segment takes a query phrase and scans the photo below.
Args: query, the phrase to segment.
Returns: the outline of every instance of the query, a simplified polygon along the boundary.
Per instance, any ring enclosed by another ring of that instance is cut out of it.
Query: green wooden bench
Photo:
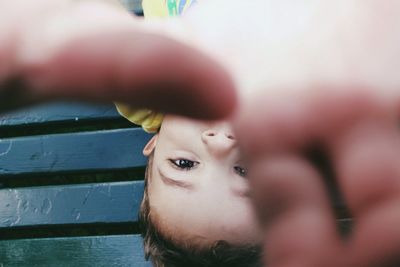
[[[119,116],[112,105],[108,106],[85,105],[76,103],[59,103],[44,105],[9,114],[0,115],[0,267],[17,266],[134,266],[140,267],[151,266],[144,258],[141,238],[138,229],[137,216],[143,192],[143,177],[146,160],[142,155],[141,150],[150,136],[141,129],[135,127]]]

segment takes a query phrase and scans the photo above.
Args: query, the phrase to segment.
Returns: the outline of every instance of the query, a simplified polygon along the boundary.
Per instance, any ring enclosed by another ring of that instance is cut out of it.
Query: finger
[[[386,91],[374,90],[370,88],[351,86],[341,88],[325,86],[319,86],[294,90],[278,89],[272,92],[268,91],[262,92],[255,97],[242,103],[240,109],[236,114],[234,124],[238,133],[246,137],[242,142],[249,153],[249,157],[267,151],[296,150],[303,150],[316,143],[323,143],[327,140],[334,140],[337,135],[361,119],[379,113],[383,116],[394,116],[394,102],[397,98],[393,96],[389,99]]]
[[[250,174],[254,200],[258,213],[266,229],[265,249],[267,266],[275,267],[292,266],[329,266],[328,262],[334,266],[341,266],[340,262],[342,258],[334,257],[335,253],[339,253],[340,243],[331,209],[321,177],[315,169],[302,157],[291,154],[283,154],[281,155],[274,155],[260,159],[250,166]]]
[[[178,113],[200,118],[217,118],[225,116],[231,112],[236,103],[234,87],[227,73],[213,61],[191,48],[172,40],[159,36],[128,31],[103,34],[78,40],[70,44],[47,62],[27,68],[25,74],[33,86],[48,94],[59,97],[70,97],[88,100],[119,101],[138,107],[147,107],[166,112]]]
[[[268,182],[274,175],[267,176],[268,170],[261,168],[273,163],[273,156],[287,153],[299,155],[310,144],[320,140],[317,134],[320,130],[320,122],[326,124],[325,117],[322,111],[318,110],[320,100],[327,102],[317,91],[308,91],[308,94],[271,94],[260,96],[243,105],[236,118],[235,129],[244,153],[249,160],[257,162],[266,155],[270,155],[269,160],[262,161],[260,169],[257,173],[253,187],[256,193],[256,205],[271,203],[266,207],[259,207],[258,210],[275,210],[275,206],[279,208],[284,201],[292,200],[283,211],[279,210],[278,214],[273,214],[271,218],[282,218],[269,226],[266,238],[268,246],[266,250],[267,256],[273,257],[272,261],[280,262],[275,266],[291,266],[326,266],[326,262],[332,262],[333,266],[344,266],[336,262],[345,258],[343,253],[338,253],[344,257],[337,258],[330,256],[340,250],[340,241],[336,229],[328,198],[328,193],[323,183],[323,178],[310,165],[305,159],[298,156],[296,160],[292,162],[280,163],[280,168],[276,167],[281,172],[292,170],[292,174],[286,174],[286,179],[278,178],[272,181],[281,183],[275,184]],[[271,201],[268,196],[277,196],[275,201]],[[276,232],[276,237],[268,235]],[[291,218],[285,214],[294,214]],[[295,167],[289,165],[297,162]],[[293,262],[282,262],[286,259]],[[296,265],[297,261],[304,265]],[[277,249],[276,253],[271,247]]]
[[[119,7],[102,1],[85,1],[73,2],[61,0],[57,1],[43,0],[27,9],[29,16],[22,16],[16,3],[7,9],[25,19],[18,21],[13,17],[4,19],[6,34],[0,34],[0,40],[12,41],[0,45],[0,50],[12,48],[12,53],[0,53],[0,57],[7,55],[5,64],[0,63],[0,72],[6,68],[6,77],[0,73],[1,83],[7,80],[18,81],[28,87],[22,90],[32,98],[65,97],[96,101],[108,101],[113,100],[141,107],[145,106],[163,111],[184,114],[200,118],[217,118],[229,114],[235,105],[236,98],[232,82],[228,74],[212,60],[186,45],[164,36],[180,35],[173,33],[178,26],[165,27],[163,23],[148,24],[130,15]],[[11,91],[3,85],[2,92]],[[10,98],[8,93],[3,95],[3,99]]]
[[[383,260],[393,261],[394,256],[397,256],[400,243],[400,231],[398,226],[400,221],[400,137],[395,119],[384,117],[371,117],[367,120],[361,121],[337,137],[334,147],[334,160],[338,174],[338,180],[347,204],[353,214],[355,222],[355,227],[351,244],[351,248],[356,266],[385,266]],[[400,263],[399,257],[396,264]]]
[[[400,152],[400,137],[395,121],[385,119],[370,118],[360,122],[336,137],[332,145],[333,157],[337,172],[339,182],[343,192],[346,201],[354,216],[362,216],[364,212],[371,208],[372,205],[379,204],[381,198],[385,200],[400,189]]]
[[[373,97],[363,90],[348,89],[349,93],[343,91],[332,91],[319,88],[299,95],[294,94],[268,97],[256,99],[252,104],[243,107],[235,122],[238,139],[242,143],[244,152],[248,158],[254,161],[266,154],[275,155],[281,153],[299,153],[313,145],[323,145],[326,140],[333,139],[356,121],[375,112],[370,108],[375,104]],[[317,255],[309,256],[314,260],[319,257],[318,254],[324,255],[331,253],[341,255],[340,259],[331,259],[326,255],[325,262],[340,260],[346,261],[346,253],[340,247],[337,234],[332,230],[333,217],[329,212],[329,205],[325,204],[325,209],[320,207],[313,210],[319,210],[324,221],[319,222],[322,227],[314,226],[315,229],[320,229],[322,240],[333,240],[325,244],[316,242],[309,244],[307,238],[296,237],[293,242],[301,243],[300,247],[306,244],[305,248],[315,249]],[[305,180],[299,185],[295,184],[296,179],[289,180],[295,191],[300,190],[302,185],[310,186],[310,192],[303,194],[318,203],[326,203],[327,194],[322,183],[322,177],[317,177],[311,182]],[[308,228],[297,226],[293,218],[282,220],[281,228],[289,224],[281,233],[282,236],[291,229],[302,229],[299,233],[307,234],[313,231]],[[272,193],[281,192],[281,188],[274,186],[264,186],[254,185],[255,190],[263,190],[271,187]],[[319,253],[318,246],[326,247],[327,251]],[[304,212],[305,219],[313,217]],[[286,192],[285,196],[292,196],[292,192]],[[342,263],[332,266],[349,266]],[[322,258],[320,266],[326,266]],[[283,249],[291,245],[282,245]],[[268,239],[273,247],[272,239]],[[295,172],[294,177],[301,172]],[[286,184],[283,188],[290,188]],[[276,238],[275,242],[279,242],[279,238]],[[306,202],[316,205],[310,201]]]
[[[398,198],[389,200],[378,208],[371,209],[371,211],[363,217],[359,219],[359,223],[356,223],[353,240],[349,245],[349,252],[352,256],[351,261],[351,266],[370,267],[395,267],[400,266],[399,248],[400,246],[400,232],[399,228],[400,218],[400,214],[399,209],[400,205],[400,201]]]
[[[303,96],[298,97],[285,95],[279,96],[275,95],[271,95],[266,91],[265,94],[261,94],[254,98],[241,104],[240,110],[235,114],[234,127],[243,150],[248,158],[255,158],[268,152],[297,151],[312,138],[311,125],[312,121],[310,119],[312,114],[308,105],[308,100]]]
[[[42,19],[47,12],[52,9],[59,10],[63,8],[61,1],[48,1],[44,0],[31,2],[17,0],[15,1],[1,1],[0,4],[0,112],[5,111],[20,106],[28,104],[35,101],[30,91],[26,87],[17,70],[17,64],[16,60],[21,41],[20,42],[21,33],[25,27],[32,27],[31,21]]]

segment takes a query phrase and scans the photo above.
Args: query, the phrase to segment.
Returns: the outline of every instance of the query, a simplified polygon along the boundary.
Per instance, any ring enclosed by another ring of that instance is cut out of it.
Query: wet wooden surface
[[[120,124],[125,121],[116,111],[113,105],[87,105],[76,103],[56,103],[33,107],[15,112],[0,115],[0,267],[51,266],[118,266],[147,267],[151,266],[144,258],[141,238],[138,234],[137,223],[138,212],[143,193],[143,173],[146,159],[141,152],[150,135],[136,127],[128,128],[130,124]]]
[[[43,187],[27,188],[4,189],[0,190],[0,228],[52,225],[99,223],[117,223],[136,222],[141,200],[143,195],[143,181],[137,181],[133,182],[125,182],[73,185],[47,186]]]
[[[131,168],[143,166],[146,164],[146,159],[142,154],[142,149],[151,136],[146,133],[140,128],[133,128],[131,129],[124,129],[58,134],[43,135],[0,139],[0,175],[9,175],[35,173],[69,172],[74,171],[113,170]]]
[[[113,105],[104,105],[86,104],[74,102],[71,103],[65,102],[60,103],[49,103],[23,109],[5,114],[0,114],[0,127],[21,126],[55,123],[73,123],[92,120],[104,120],[121,118]]]
[[[143,253],[142,242],[140,237],[136,235],[125,235],[121,236],[105,236],[83,237],[56,238],[34,239],[8,240],[0,241],[0,266],[9,267],[104,267],[126,267],[152,267],[149,263],[144,260]]]

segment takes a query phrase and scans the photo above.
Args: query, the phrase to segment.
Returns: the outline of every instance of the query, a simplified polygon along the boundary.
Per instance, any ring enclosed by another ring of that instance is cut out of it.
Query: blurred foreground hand
[[[253,188],[255,205],[265,229],[266,267],[323,267],[332,266],[367,267],[400,266],[400,136],[398,127],[400,94],[400,1],[354,0],[320,1],[316,0],[291,1],[287,0],[215,0],[200,2],[184,19],[187,27],[195,34],[192,43],[219,60],[231,73],[239,89],[240,107],[235,116],[236,131],[250,166],[250,177]],[[329,159],[337,182],[354,219],[354,230],[345,240],[339,235],[321,172],[308,160],[309,151],[317,151]]]
[[[67,0],[0,0],[0,112],[26,104],[57,98],[69,98],[94,101],[119,101],[138,107],[144,107],[201,118],[220,118],[232,112],[236,102],[235,94],[232,82],[224,70],[212,60],[190,47],[167,37],[161,32],[156,34],[139,18],[135,18],[121,7],[116,0],[89,0],[85,1]]]

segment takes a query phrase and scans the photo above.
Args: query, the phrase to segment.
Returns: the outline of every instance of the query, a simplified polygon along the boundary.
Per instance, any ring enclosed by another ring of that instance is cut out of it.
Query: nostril
[[[235,137],[231,134],[226,134],[226,136],[228,139],[235,140]]]
[[[203,137],[214,137],[218,135],[219,134],[218,131],[210,130],[203,132]],[[235,140],[235,136],[232,134],[228,132],[226,132],[225,134],[224,132],[224,136],[229,139],[231,140]]]
[[[216,135],[216,132],[211,130],[207,130],[209,131],[204,132],[204,136],[208,137],[212,137]]]

